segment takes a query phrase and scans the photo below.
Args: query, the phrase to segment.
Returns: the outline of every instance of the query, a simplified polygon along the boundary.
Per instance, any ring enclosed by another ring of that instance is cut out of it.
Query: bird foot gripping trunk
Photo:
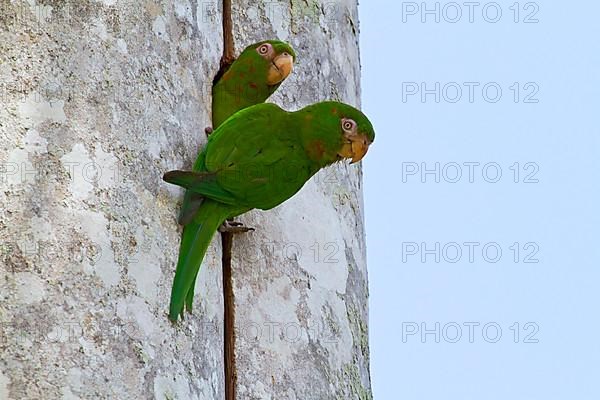
[[[226,205],[210,200],[206,199],[200,207],[192,222],[184,227],[176,272],[172,288],[169,317],[172,321],[176,321],[178,316],[183,314],[184,303],[186,304],[189,311],[191,311],[193,298],[195,281],[203,259],[211,240],[218,228],[227,217],[231,210]]]
[[[223,224],[218,228],[219,232],[224,233],[237,234],[250,232],[255,230],[254,228],[245,226],[243,223],[230,220],[225,220]]]

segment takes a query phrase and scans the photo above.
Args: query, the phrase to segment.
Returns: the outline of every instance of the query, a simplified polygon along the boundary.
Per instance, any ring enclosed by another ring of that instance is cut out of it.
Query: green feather
[[[288,53],[295,59],[295,52],[289,44],[275,40],[269,40],[256,43],[247,47],[215,84],[213,88],[213,104],[212,111],[213,129],[217,127],[237,111],[263,102],[278,89],[281,83],[270,86],[267,82],[267,74],[271,63],[255,50],[265,43],[271,44],[275,54]]]
[[[195,280],[206,252],[213,236],[217,229],[225,220],[231,211],[231,207],[209,200],[205,200],[191,223],[184,227],[180,248],[179,258],[172,289],[169,316],[172,321],[176,321],[179,315],[183,316],[183,311],[184,303],[187,303],[189,311],[191,309]]]

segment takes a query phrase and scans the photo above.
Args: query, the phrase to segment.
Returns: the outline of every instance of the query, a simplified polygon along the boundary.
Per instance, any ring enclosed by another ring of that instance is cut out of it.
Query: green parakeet
[[[291,73],[295,59],[295,52],[288,43],[274,40],[268,40],[251,45],[246,48],[224,74],[218,79],[213,88],[212,114],[213,128],[216,129],[219,125],[236,112],[247,107],[264,102],[280,85],[283,80]]]
[[[191,223],[185,229],[192,229],[194,235],[183,235],[171,296],[169,318],[174,321],[183,313],[184,303],[190,308],[195,278],[214,233],[226,219],[237,216],[255,208],[266,210],[273,208],[293,196],[320,169],[348,157],[354,163],[363,158],[374,138],[374,130],[366,116],[360,111],[348,105],[336,102],[321,102],[294,112],[288,112],[273,104],[264,103],[252,106],[236,113],[213,132],[199,157],[201,163],[195,171],[169,171],[162,178],[167,182],[178,185],[201,195],[205,198]]]
[[[264,102],[281,84],[291,73],[296,56],[294,51],[290,45],[284,42],[275,40],[268,40],[253,44],[247,47],[226,71],[216,81],[213,87],[212,116],[213,129],[216,129],[219,125],[236,112],[247,107]],[[179,218],[179,224],[186,225],[191,221],[202,201],[202,197],[188,192],[185,196]],[[193,168],[197,170],[202,163],[202,160],[198,158]]]

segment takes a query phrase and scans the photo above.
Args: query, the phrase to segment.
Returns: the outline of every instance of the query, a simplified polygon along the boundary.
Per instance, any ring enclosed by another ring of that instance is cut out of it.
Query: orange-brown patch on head
[[[222,77],[221,79],[224,81],[226,81],[230,79],[231,79],[232,75],[233,74],[229,71],[227,71]]]
[[[315,117],[311,114],[307,114],[305,117],[306,120],[309,121],[313,120],[314,118]]]
[[[338,115],[338,109],[334,107],[334,108],[331,109],[331,114],[336,115]]]
[[[311,158],[317,159],[321,159],[324,153],[325,153],[325,149],[324,145],[322,141],[317,139],[309,143],[308,148],[309,155],[313,157]]]
[[[256,89],[258,86],[256,83],[252,82],[250,82],[249,85],[252,89]]]

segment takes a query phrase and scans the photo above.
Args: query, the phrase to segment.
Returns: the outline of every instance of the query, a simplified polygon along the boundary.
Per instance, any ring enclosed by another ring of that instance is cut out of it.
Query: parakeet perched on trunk
[[[317,172],[322,168],[347,158],[354,163],[363,158],[374,139],[374,130],[366,116],[360,111],[348,105],[336,102],[321,102],[294,112],[287,112],[273,104],[259,104],[245,109],[236,113],[213,132],[199,157],[201,163],[195,171],[170,171],[162,177],[166,182],[173,183],[205,197],[193,220],[185,229],[192,228],[195,234],[183,236],[171,297],[169,318],[174,321],[183,313],[184,304],[191,305],[190,290],[193,296],[194,281],[212,237],[220,225],[228,218],[237,216],[255,208],[266,210],[273,208],[291,197]]]
[[[287,43],[275,40],[269,40],[256,43],[247,47],[226,71],[222,76],[217,78],[213,88],[212,115],[213,129],[216,129],[219,125],[236,112],[247,107],[264,102],[281,84],[291,73],[296,55],[291,46]],[[202,201],[202,197],[188,192],[185,196],[179,218],[179,224],[186,225],[191,221]],[[198,158],[192,169],[197,170],[202,163],[202,159]]]
[[[213,88],[212,116],[213,128],[216,129],[219,125],[236,112],[247,107],[264,102],[280,85],[291,73],[295,59],[295,52],[288,43],[274,40],[268,40],[251,45],[246,48],[222,76],[218,78]]]

